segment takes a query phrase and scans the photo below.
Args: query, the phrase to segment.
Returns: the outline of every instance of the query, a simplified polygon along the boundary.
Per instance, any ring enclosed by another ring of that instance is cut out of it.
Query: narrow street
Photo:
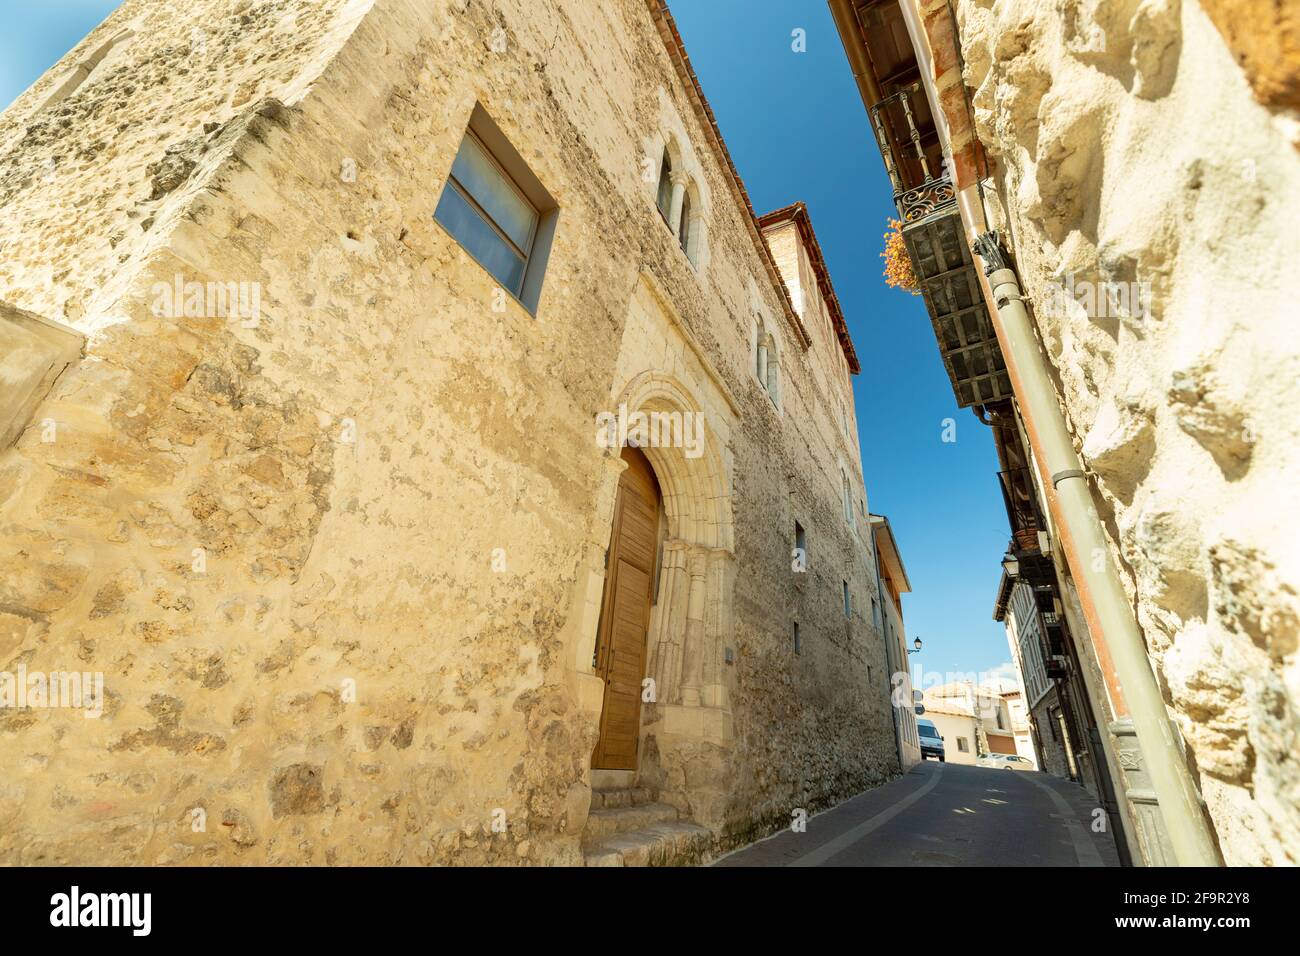
[[[832,809],[809,818],[805,833],[787,830],[719,859],[717,866],[1119,866],[1112,835],[1092,832],[1093,801],[1082,787],[1043,773],[999,770],[926,761],[885,786],[861,794]]]

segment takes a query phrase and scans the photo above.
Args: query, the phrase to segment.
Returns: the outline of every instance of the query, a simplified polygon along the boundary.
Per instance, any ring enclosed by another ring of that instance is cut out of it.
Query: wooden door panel
[[[630,465],[620,480],[610,547],[605,600],[598,639],[597,672],[606,682],[599,738],[591,766],[606,769],[635,769],[640,725],[640,699],[646,664],[646,645],[652,578],[655,568],[659,513],[658,491],[653,474],[642,455],[624,451]]]

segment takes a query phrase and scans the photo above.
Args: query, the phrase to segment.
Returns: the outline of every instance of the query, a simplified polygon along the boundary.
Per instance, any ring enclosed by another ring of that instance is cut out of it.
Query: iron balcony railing
[[[946,206],[955,204],[956,196],[953,184],[945,170],[933,171],[922,144],[922,136],[916,124],[912,98],[920,89],[920,83],[913,83],[901,89],[870,107],[870,117],[894,192],[894,200],[904,225],[923,219]],[[907,175],[904,158],[895,154],[895,140],[904,140],[915,154],[914,160],[923,179],[920,184],[912,185],[916,177]],[[906,129],[906,137],[900,134]]]
[[[1038,546],[1037,533],[1042,527],[1029,468],[1023,467],[999,472],[998,476],[1011,530],[1018,550],[1036,550]]]

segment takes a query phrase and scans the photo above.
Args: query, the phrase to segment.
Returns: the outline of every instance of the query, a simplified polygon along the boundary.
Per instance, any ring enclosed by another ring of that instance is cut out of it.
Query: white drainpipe
[[[1050,377],[1022,297],[1016,273],[1005,266],[995,233],[985,233],[975,241],[976,252],[983,258],[1003,334],[1002,343],[1019,375],[1021,388],[1015,396],[1034,423],[1045,461],[1039,462],[1055,487],[1061,523],[1073,541],[1076,560],[1070,564],[1070,571],[1086,583],[1128,707],[1177,862],[1183,866],[1217,866],[1221,864],[1204,812],[1162,697],[1148,657],[1145,642],[1116,569]],[[1102,555],[1105,560],[1088,560]]]

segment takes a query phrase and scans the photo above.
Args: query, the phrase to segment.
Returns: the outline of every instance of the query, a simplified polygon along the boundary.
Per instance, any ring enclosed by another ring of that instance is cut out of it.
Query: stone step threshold
[[[694,865],[704,861],[708,855],[712,844],[712,833],[706,828],[683,820],[653,824],[640,829],[619,833],[584,847],[585,866],[621,866],[630,867]]]
[[[591,810],[605,809],[646,804],[652,801],[652,795],[650,790],[645,788],[620,788],[616,789],[594,789],[592,793]]]
[[[644,803],[590,811],[584,835],[585,843],[595,843],[623,832],[638,831],[655,824],[677,822],[680,815],[675,807],[661,803]]]

